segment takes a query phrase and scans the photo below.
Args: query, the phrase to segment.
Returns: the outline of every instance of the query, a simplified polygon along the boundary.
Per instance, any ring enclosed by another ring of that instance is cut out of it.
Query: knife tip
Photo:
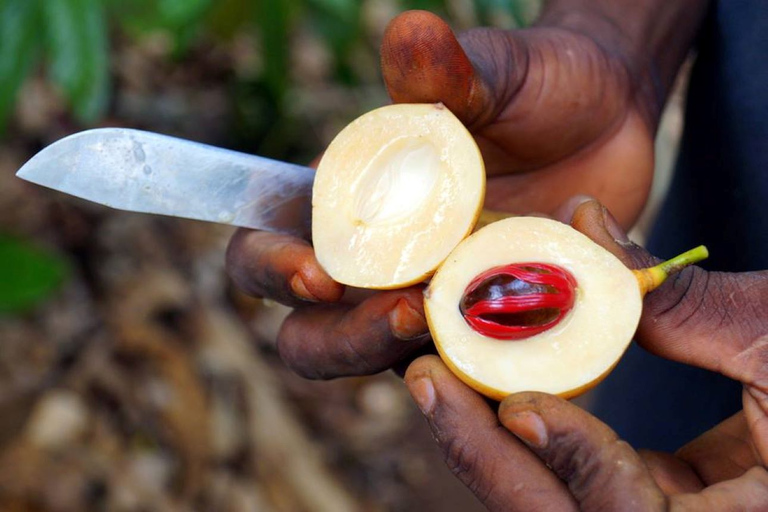
[[[26,181],[33,181],[32,176],[34,173],[32,167],[33,167],[32,162],[33,164],[34,157],[26,163],[16,172],[15,176]]]

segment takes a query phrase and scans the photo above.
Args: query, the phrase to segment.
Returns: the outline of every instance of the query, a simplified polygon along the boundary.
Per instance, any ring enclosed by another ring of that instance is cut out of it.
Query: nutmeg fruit
[[[396,104],[376,109],[358,118],[341,131],[329,146],[319,164],[313,188],[312,235],[317,260],[334,280],[351,286],[378,289],[398,288],[419,282],[430,276],[456,245],[472,231],[482,208],[485,190],[485,170],[480,152],[472,136],[458,119],[442,104]]]
[[[499,400],[512,393],[523,391],[541,391],[569,398],[588,390],[605,377],[617,363],[633,338],[642,310],[642,297],[665,280],[669,274],[706,257],[706,249],[701,247],[651,269],[630,270],[611,253],[568,225],[546,218],[514,217],[489,224],[460,243],[434,275],[425,293],[425,311],[433,338],[441,357],[453,372],[469,386],[491,398]]]

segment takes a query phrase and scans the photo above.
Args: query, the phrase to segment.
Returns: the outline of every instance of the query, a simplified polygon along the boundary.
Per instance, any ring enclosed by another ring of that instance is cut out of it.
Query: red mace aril
[[[540,263],[515,263],[489,269],[476,277],[467,287],[459,306],[465,321],[478,333],[492,338],[506,340],[520,340],[543,332],[557,325],[574,306],[576,294],[576,280],[570,272],[556,265]]]

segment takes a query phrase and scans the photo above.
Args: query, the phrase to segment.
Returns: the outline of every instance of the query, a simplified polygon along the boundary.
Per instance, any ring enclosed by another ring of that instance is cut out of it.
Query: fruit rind
[[[634,274],[610,253],[570,227],[550,219],[517,217],[490,224],[469,237],[454,250],[434,276],[425,295],[425,310],[430,329],[441,357],[460,379],[478,391],[496,400],[518,391],[541,391],[569,397],[604,378],[629,345],[639,320],[643,301]],[[528,261],[556,264],[571,272],[578,282],[578,298],[571,313],[555,328],[525,340],[506,341],[487,338],[471,330],[457,310],[457,305],[466,286],[476,275],[489,268],[510,263]]]

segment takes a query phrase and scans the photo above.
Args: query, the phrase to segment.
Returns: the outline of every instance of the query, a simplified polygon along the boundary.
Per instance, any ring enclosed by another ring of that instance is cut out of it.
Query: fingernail
[[[579,195],[571,197],[567,200],[556,209],[553,214],[554,218],[564,223],[570,224],[577,209],[586,202],[595,201],[591,196],[583,195]]]
[[[420,377],[408,385],[408,388],[415,402],[424,415],[430,415],[434,407],[435,401],[436,400],[435,389],[431,379],[427,376]]]
[[[504,425],[514,434],[524,442],[530,446],[538,448],[542,448],[547,445],[548,438],[545,424],[539,415],[531,411],[521,411],[512,414],[505,418]]]
[[[613,216],[608,210],[607,208],[603,207],[603,217],[604,225],[609,234],[618,242],[623,243],[628,243],[630,240],[626,233],[621,227]]]
[[[406,299],[400,299],[388,315],[389,324],[392,332],[397,338],[405,341],[409,341],[424,337],[428,334],[428,327],[424,315],[410,305]]]
[[[296,273],[290,280],[290,286],[292,291],[294,295],[303,300],[314,302],[319,302],[319,299],[313,294],[309,291],[300,273]]]

